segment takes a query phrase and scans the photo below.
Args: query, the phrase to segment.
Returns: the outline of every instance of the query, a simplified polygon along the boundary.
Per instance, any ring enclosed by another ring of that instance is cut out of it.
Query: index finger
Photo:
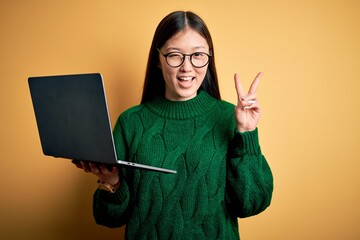
[[[234,76],[235,86],[238,97],[239,100],[246,95],[242,85],[240,81],[240,79],[238,73],[235,73]]]
[[[253,94],[255,93],[259,83],[261,76],[262,78],[263,72],[259,72],[256,76],[250,87],[248,94]]]

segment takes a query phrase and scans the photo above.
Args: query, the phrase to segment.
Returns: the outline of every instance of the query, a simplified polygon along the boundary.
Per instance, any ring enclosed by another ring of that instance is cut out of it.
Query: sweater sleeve
[[[242,133],[236,131],[234,136],[230,145],[227,172],[227,198],[230,209],[228,209],[238,217],[243,218],[258,214],[266,209],[270,205],[273,189],[273,178],[271,170],[265,158],[262,154],[259,144],[258,135],[258,131],[256,128],[254,131]]]
[[[128,208],[130,196],[128,185],[126,181],[125,172],[120,168],[120,180],[121,182],[119,187],[114,194],[103,190],[96,190],[93,197],[93,213],[96,223],[102,225],[109,227],[119,227],[127,223],[128,215]],[[126,159],[127,155],[127,148],[126,139],[121,122],[117,121],[113,132],[115,145],[117,153],[119,159]]]
[[[94,194],[93,201],[93,212],[96,223],[102,225],[109,227],[120,227],[125,224],[128,218],[127,215],[127,208],[129,201],[129,191],[126,182],[122,181],[120,186],[118,190],[114,193],[107,192],[102,190],[96,190]]]

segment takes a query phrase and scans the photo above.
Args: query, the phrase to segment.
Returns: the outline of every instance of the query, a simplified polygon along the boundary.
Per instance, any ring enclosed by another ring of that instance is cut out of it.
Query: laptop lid
[[[43,153],[48,156],[58,157],[70,159],[76,159],[107,164],[117,164],[151,170],[172,173],[177,173],[172,170],[118,160],[116,154],[106,99],[104,86],[102,76],[98,73],[87,74],[29,77],[28,81],[35,114],[39,134]]]

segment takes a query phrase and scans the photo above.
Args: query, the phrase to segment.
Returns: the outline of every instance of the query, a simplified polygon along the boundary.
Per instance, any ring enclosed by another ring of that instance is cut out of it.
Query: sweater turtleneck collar
[[[210,110],[214,105],[216,103],[216,99],[212,97],[204,91],[200,91],[197,96],[189,100],[183,101],[173,101],[166,99],[162,97],[157,97],[153,100],[145,104],[151,111],[165,118],[178,119],[186,119],[190,118],[195,117]]]

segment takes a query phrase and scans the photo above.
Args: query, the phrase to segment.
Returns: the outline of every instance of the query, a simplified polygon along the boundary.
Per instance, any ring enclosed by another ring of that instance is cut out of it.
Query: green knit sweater
[[[177,174],[168,174],[150,171],[126,168],[121,169],[121,185],[114,194],[100,190],[95,191],[93,209],[96,222],[109,227],[119,227],[126,224],[126,239],[198,239],[239,239],[237,218],[251,216],[259,213],[269,206],[272,197],[273,183],[272,173],[260,149],[257,130],[240,134],[236,129],[234,115],[234,105],[213,98],[202,90],[195,98],[187,101],[173,102],[160,97],[150,102],[133,107],[121,114],[114,128],[114,138],[118,157],[129,161],[177,170]]]

